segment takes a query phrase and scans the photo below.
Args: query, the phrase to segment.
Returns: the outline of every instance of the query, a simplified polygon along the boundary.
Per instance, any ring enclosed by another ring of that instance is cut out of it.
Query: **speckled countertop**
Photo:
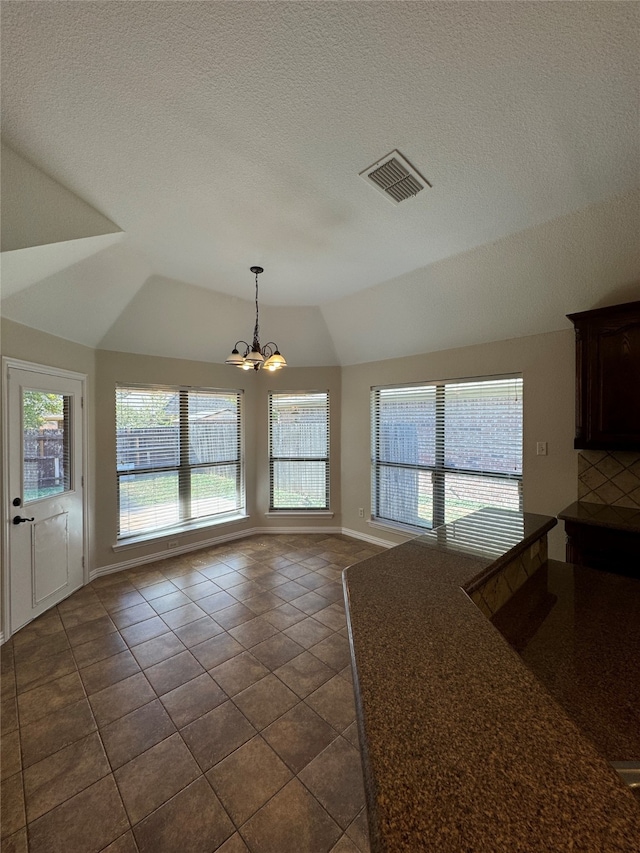
[[[484,511],[348,568],[344,573],[372,847],[375,853],[434,851],[441,853],[544,853],[567,851],[637,851],[640,834],[640,812],[634,798],[605,760],[463,590],[547,532],[556,520],[538,515]]]
[[[575,502],[558,514],[558,518],[567,521],[625,531],[640,534],[640,510],[626,507],[611,506],[586,502]]]

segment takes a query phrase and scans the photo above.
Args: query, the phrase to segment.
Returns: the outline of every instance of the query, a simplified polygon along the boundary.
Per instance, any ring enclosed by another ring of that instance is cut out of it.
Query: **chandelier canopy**
[[[255,274],[255,295],[256,317],[253,335],[253,341],[251,345],[243,340],[237,341],[231,353],[224,363],[233,365],[245,370],[259,370],[262,366],[272,372],[288,365],[279,351],[276,343],[270,342],[261,347],[259,336],[258,275],[265,271],[261,266],[251,266],[250,271]],[[243,352],[239,351],[239,346],[244,348]]]

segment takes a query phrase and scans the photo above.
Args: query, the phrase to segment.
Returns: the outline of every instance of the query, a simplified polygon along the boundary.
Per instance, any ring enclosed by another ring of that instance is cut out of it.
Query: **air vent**
[[[415,196],[426,187],[432,185],[395,149],[359,174],[361,177],[372,185],[395,205]]]

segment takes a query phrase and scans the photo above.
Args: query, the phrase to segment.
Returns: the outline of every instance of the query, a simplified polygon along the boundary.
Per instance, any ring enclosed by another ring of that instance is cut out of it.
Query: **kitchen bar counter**
[[[491,605],[488,593],[482,601],[483,613],[465,591],[498,590],[492,579],[503,567],[516,568],[519,555],[545,553],[541,542],[556,521],[543,516],[483,510],[346,569],[344,576],[372,849],[374,853],[404,851],[539,853],[567,851],[636,851],[640,830],[640,813],[636,801],[601,754],[539,682],[484,614]]]
[[[640,534],[640,510],[627,507],[621,507],[585,502],[575,502],[558,514],[558,518],[567,521],[587,525]]]

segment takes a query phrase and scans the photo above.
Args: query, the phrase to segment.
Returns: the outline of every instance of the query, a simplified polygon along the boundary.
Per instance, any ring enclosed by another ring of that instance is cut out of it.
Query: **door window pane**
[[[25,503],[45,498],[71,490],[70,457],[69,453],[71,397],[66,395],[30,390],[24,390],[22,402],[23,443],[23,499]]]

